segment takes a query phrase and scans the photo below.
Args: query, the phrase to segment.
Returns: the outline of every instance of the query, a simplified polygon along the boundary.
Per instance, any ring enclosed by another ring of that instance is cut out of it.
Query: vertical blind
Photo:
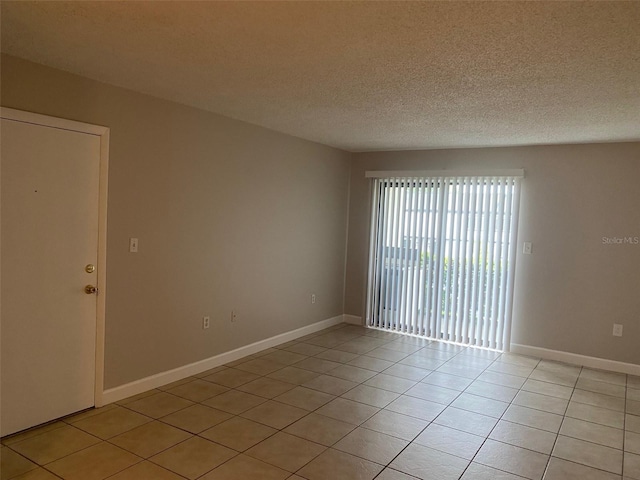
[[[371,172],[373,187],[371,229],[366,317],[370,326],[466,344],[508,351],[509,346],[520,179],[522,175],[464,176],[399,176],[377,177],[377,172]]]

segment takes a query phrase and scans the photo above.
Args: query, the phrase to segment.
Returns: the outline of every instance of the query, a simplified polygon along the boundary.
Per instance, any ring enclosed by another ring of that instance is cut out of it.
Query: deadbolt
[[[88,294],[95,294],[97,293],[97,289],[95,286],[91,285],[86,285],[84,289],[85,293]]]
[[[85,271],[88,273],[93,273],[95,270],[95,265],[91,264],[87,264],[85,268]]]

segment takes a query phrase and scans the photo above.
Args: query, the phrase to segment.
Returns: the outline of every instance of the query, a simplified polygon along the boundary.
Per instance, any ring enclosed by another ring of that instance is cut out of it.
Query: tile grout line
[[[556,447],[556,445],[560,436],[560,432],[565,421],[567,412],[572,399],[579,379],[583,369],[582,365],[575,381],[572,389],[572,393],[569,399],[565,408],[561,424],[560,425],[557,434],[550,452],[549,458],[543,472],[543,479],[546,474],[549,468],[551,460]],[[558,456],[554,458],[559,458]]]

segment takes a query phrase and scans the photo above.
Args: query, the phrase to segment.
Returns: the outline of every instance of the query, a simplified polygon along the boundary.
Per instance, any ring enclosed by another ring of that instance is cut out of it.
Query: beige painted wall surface
[[[514,305],[512,342],[632,363],[640,365],[640,244],[603,245],[603,237],[640,237],[640,143],[607,144],[366,153],[354,155],[352,169],[345,314],[362,315],[364,278],[367,256],[369,205],[369,184],[364,175],[366,170],[408,170],[472,168],[524,168],[526,172],[522,187]],[[624,324],[624,336],[620,339],[612,336],[613,323]],[[522,255],[522,241],[533,242],[533,255]]]
[[[2,106],[111,127],[108,216],[108,247],[105,376],[106,389],[230,350],[287,331],[342,314],[349,157],[347,153],[234,120],[107,85],[8,56],[2,56]],[[128,254],[128,237],[139,237],[139,254]],[[202,330],[202,315],[211,315],[211,329]],[[237,310],[238,322],[230,323],[231,309]],[[317,304],[310,304],[310,293],[317,295]]]

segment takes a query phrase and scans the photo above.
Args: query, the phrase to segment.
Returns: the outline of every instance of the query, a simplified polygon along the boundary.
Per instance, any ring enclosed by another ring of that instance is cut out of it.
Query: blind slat
[[[501,261],[503,265],[507,265],[509,261],[509,249],[510,241],[509,234],[511,230],[512,218],[511,214],[513,206],[513,192],[515,187],[511,181],[509,187],[506,191],[505,208],[505,225],[503,229],[503,239],[504,245],[502,249]],[[504,338],[505,328],[505,319],[508,285],[508,271],[503,273],[501,280],[499,308],[498,318],[503,321],[498,322],[496,337],[498,344],[497,348],[501,349],[505,348]]]
[[[388,261],[386,246],[388,244],[389,226],[389,215],[393,205],[391,198],[393,191],[389,189],[385,184],[383,188],[384,194],[384,218],[381,222],[382,230],[379,259],[380,271],[379,275],[381,284],[379,307],[379,316],[377,319],[378,326],[386,328],[386,306],[389,302],[388,295],[389,282],[387,276],[388,269],[386,265]]]
[[[442,304],[442,291],[441,287],[443,274],[444,248],[445,243],[444,238],[446,216],[443,213],[447,207],[446,200],[448,196],[448,181],[444,180],[442,187],[439,190],[437,215],[438,219],[434,235],[435,239],[435,245],[433,255],[434,274],[433,293],[433,303],[431,307],[432,329],[432,335],[438,338],[442,338],[442,323],[443,319],[440,311]]]
[[[397,191],[398,200],[395,220],[397,228],[394,232],[393,255],[393,269],[392,292],[393,296],[391,302],[391,309],[392,329],[397,330],[400,319],[398,310],[400,306],[400,288],[402,279],[400,275],[400,270],[402,266],[401,261],[401,257],[403,250],[401,246],[404,225],[403,218],[406,207],[404,203],[406,199],[406,189],[398,186]],[[400,183],[403,184],[404,180]]]
[[[411,250],[410,244],[412,233],[411,228],[413,208],[413,199],[414,189],[413,180],[408,180],[405,189],[406,193],[405,198],[405,209],[403,217],[404,235],[400,240],[399,247],[401,254],[400,266],[399,270],[403,273],[399,277],[400,282],[399,304],[398,313],[400,320],[398,326],[400,331],[407,332],[407,291],[411,280],[410,276],[411,272],[409,266],[409,257]],[[410,230],[407,232],[407,228]]]
[[[489,347],[491,342],[489,336],[492,319],[492,311],[491,313],[492,299],[491,295],[494,276],[494,265],[495,233],[496,211],[498,200],[496,190],[497,181],[494,179],[492,186],[489,193],[489,201],[488,222],[486,234],[486,255],[483,267],[483,271],[485,279],[485,284],[482,297],[484,302],[481,325],[483,341],[483,346]]]
[[[419,214],[420,208],[420,181],[413,185],[414,191],[414,195],[412,205],[411,232],[410,236],[411,244],[409,267],[409,282],[407,290],[407,333],[415,333],[416,310],[415,305],[415,288],[418,284],[416,259],[417,255],[417,240],[419,237],[418,228],[419,230],[419,220],[422,216]]]
[[[468,222],[466,232],[466,240],[467,242],[465,252],[465,286],[462,324],[461,328],[462,332],[462,343],[469,343],[469,339],[470,311],[472,303],[473,275],[473,255],[475,223],[475,210],[477,203],[477,186],[475,181],[471,178],[470,185],[471,192],[468,207],[469,212],[468,217]],[[473,213],[471,210],[473,207]]]

